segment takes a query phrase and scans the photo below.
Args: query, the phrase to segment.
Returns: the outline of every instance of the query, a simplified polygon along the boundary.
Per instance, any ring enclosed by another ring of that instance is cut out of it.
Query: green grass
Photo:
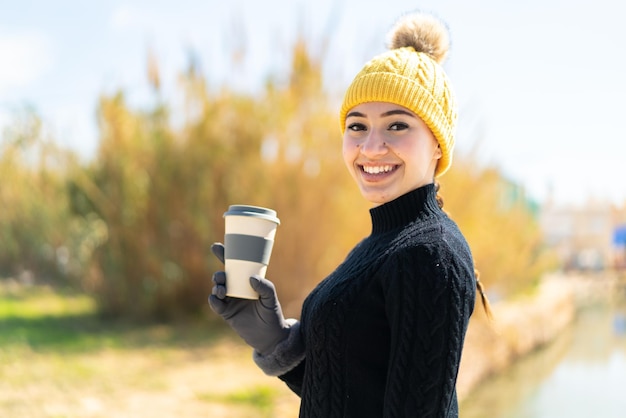
[[[257,412],[263,416],[271,416],[276,399],[279,394],[277,390],[273,387],[265,386],[256,386],[224,394],[206,393],[197,394],[198,399],[205,401],[213,401],[227,403],[235,405],[248,405],[254,408]]]
[[[0,289],[0,347],[7,348],[27,347],[32,350],[81,351],[100,345],[95,307],[93,301],[85,295],[67,294],[60,294],[48,287],[4,285]]]
[[[16,317],[25,318],[38,318],[43,316],[54,317],[73,315],[82,315],[95,313],[95,305],[92,299],[85,295],[68,292],[61,292],[46,286],[22,286],[15,284],[5,284],[0,285],[0,299],[2,303],[0,306],[0,319]]]
[[[127,348],[151,346],[165,347],[177,345],[194,346],[210,344],[220,333],[220,327],[213,327],[215,332],[207,332],[208,321],[186,320],[176,324],[142,323],[127,321],[122,318],[107,320],[100,318],[97,313],[95,301],[87,295],[68,292],[60,292],[49,287],[31,286],[9,286],[0,284],[0,347],[28,346],[32,350],[41,352],[52,351],[59,353],[81,353],[109,348]]]
[[[280,380],[266,376],[253,364],[250,349],[213,315],[208,313],[202,318],[181,320],[170,323],[140,323],[123,320],[105,320],[98,315],[95,302],[89,296],[42,286],[21,286],[0,280],[0,416],[39,417],[70,417],[149,416],[155,418],[177,416],[193,417],[240,418],[253,416],[278,418],[297,416],[299,401]]]

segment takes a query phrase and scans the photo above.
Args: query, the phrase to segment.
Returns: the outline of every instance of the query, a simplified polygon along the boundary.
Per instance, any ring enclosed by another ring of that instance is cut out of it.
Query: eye
[[[363,131],[367,130],[366,126],[364,124],[360,123],[352,123],[347,126],[347,129],[353,131],[357,132],[358,131]]]
[[[388,129],[392,131],[400,131],[405,130],[409,128],[408,124],[401,122],[394,122],[394,123],[390,125]]]

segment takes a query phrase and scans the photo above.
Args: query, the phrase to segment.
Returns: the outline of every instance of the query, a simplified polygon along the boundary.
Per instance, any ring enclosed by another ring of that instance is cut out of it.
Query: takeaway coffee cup
[[[280,223],[274,210],[256,206],[242,205],[231,205],[224,214],[225,222],[224,250],[227,296],[248,299],[258,299],[258,294],[250,287],[249,278],[254,275],[265,277],[266,270],[269,262],[277,227]]]

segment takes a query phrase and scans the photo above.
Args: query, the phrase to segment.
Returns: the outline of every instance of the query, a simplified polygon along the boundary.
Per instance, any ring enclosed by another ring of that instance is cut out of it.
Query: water
[[[483,383],[460,406],[460,418],[626,418],[626,296],[618,301],[588,307],[581,311],[575,323],[551,344],[521,360],[506,372]]]

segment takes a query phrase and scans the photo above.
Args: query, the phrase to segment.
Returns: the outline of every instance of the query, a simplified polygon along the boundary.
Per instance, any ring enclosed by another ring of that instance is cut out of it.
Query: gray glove
[[[289,337],[290,324],[285,321],[280,304],[277,297],[275,288],[272,282],[264,278],[257,276],[250,277],[250,285],[259,295],[259,300],[253,300],[226,297],[226,273],[218,270],[213,276],[214,287],[209,298],[209,303],[212,310],[222,317],[233,330],[262,356],[266,356],[272,353],[278,344]],[[214,243],[211,248],[214,255],[224,263],[224,246],[220,243]]]

